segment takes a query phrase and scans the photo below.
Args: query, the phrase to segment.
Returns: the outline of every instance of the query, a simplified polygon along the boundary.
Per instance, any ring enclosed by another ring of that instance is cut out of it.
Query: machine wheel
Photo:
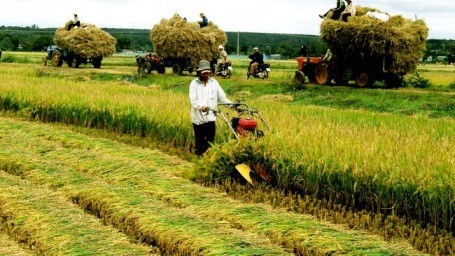
[[[93,60],[92,58],[92,63],[95,69],[96,68],[100,68],[101,66],[102,58],[94,58]]]
[[[47,66],[47,56],[45,56],[42,58],[42,62],[43,66]]]
[[[300,84],[304,84],[305,82],[305,74],[301,71],[296,71],[295,74],[294,79],[295,83]]]
[[[182,69],[180,65],[178,64],[173,64],[172,69],[173,74],[180,75],[182,75]]]
[[[263,76],[262,79],[267,79],[268,77],[268,71],[267,70],[263,70],[262,74],[263,72]]]
[[[230,77],[232,73],[230,69],[227,69],[227,73],[226,78],[230,78]]]
[[[355,80],[356,84],[358,87],[362,87],[371,86],[373,83],[373,79],[372,75],[369,71],[365,70],[360,70],[356,75]]]
[[[70,64],[72,65],[69,65],[70,67],[77,68],[79,67],[80,63],[77,58],[78,57],[72,57],[72,58],[69,63]]]
[[[53,66],[56,67],[61,67],[63,63],[62,56],[61,52],[59,51],[55,51],[52,53],[52,57],[51,61]]]
[[[247,69],[246,75],[246,79],[249,79],[250,75],[249,69],[248,71]]]
[[[317,84],[322,85],[328,84],[330,81],[330,76],[329,67],[327,63],[319,63],[315,69],[315,80]]]

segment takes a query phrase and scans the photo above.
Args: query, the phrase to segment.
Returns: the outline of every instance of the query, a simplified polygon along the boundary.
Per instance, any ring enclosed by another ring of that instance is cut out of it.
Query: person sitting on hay
[[[74,20],[73,18],[72,24],[69,24],[68,29],[68,31],[72,29],[74,27],[80,27],[80,23],[81,24],[77,14],[74,14]]]
[[[333,12],[331,19],[336,20],[338,20],[341,14],[345,9],[346,8],[345,3],[343,0],[337,0],[337,3],[335,8],[332,8],[323,15],[319,15],[319,17],[323,19],[323,18],[327,17],[327,15],[331,12]]]
[[[202,21],[198,21],[199,25],[200,23],[200,28],[202,28],[208,25],[208,19],[205,15],[204,13],[200,13],[200,17],[202,18]]]
[[[357,15],[356,14],[356,7],[352,0],[346,0],[346,1],[348,4],[345,9],[341,14],[341,16],[343,21],[346,22],[348,21],[348,17]]]

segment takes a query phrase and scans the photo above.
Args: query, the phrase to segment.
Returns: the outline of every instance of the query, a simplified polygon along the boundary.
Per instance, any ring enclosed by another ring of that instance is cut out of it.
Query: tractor
[[[295,73],[294,79],[296,83],[301,84],[305,83],[305,77],[308,77],[309,82],[315,82],[315,70],[319,62],[323,61],[323,57],[297,57],[298,69]]]
[[[47,46],[47,56],[43,60],[43,65],[47,65],[47,60],[51,61],[52,66],[57,67],[61,67],[64,61],[68,64],[68,67],[78,68],[82,64],[92,63],[95,69],[101,67],[102,56],[89,59],[84,58],[74,52],[67,50],[55,45]]]
[[[348,85],[350,80],[354,80],[357,87],[367,87],[372,85],[376,80],[380,81],[384,81],[387,87],[398,87],[402,85],[405,73],[395,73],[390,70],[393,65],[393,60],[385,55],[377,57],[371,56],[367,56],[361,52],[358,56],[353,56],[352,59],[338,59],[328,50],[327,54],[323,57],[297,57],[298,69],[295,74],[294,78],[295,82],[301,84],[305,82],[305,75],[310,82],[314,82],[320,85],[328,85],[332,83],[332,79],[338,85]]]

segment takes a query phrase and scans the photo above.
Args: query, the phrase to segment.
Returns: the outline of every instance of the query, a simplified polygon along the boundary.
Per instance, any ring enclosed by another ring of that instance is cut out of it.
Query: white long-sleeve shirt
[[[213,111],[203,112],[200,109],[201,107],[206,106],[212,109],[217,109],[218,100],[221,103],[233,103],[227,98],[225,93],[219,84],[216,80],[209,77],[205,86],[199,78],[194,79],[190,84],[189,95],[191,106],[191,115],[192,123],[199,125],[205,123],[216,120],[216,117]]]
[[[351,13],[351,16],[355,16],[356,14],[356,9],[355,5],[353,1],[351,1],[346,7],[344,11],[343,10],[342,14],[347,13]]]

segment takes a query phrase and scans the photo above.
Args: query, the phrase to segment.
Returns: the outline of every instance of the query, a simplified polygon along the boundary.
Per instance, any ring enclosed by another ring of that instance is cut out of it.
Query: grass
[[[116,255],[122,254],[119,245],[102,245],[103,239],[89,240],[83,243],[67,243],[57,248],[55,241],[65,238],[72,221],[89,223],[93,216],[75,216],[67,211],[80,211],[71,202],[104,220],[109,226],[105,227],[107,235],[112,228],[121,229],[126,234],[146,243],[154,244],[165,254],[244,255],[286,255],[296,251],[302,255],[325,255],[329,253],[339,253],[365,255],[415,255],[420,254],[405,243],[397,241],[384,241],[379,237],[362,231],[350,230],[343,226],[321,222],[308,215],[295,214],[261,204],[244,204],[212,189],[200,186],[179,177],[185,169],[191,168],[191,164],[163,154],[158,151],[132,147],[109,140],[89,137],[61,127],[2,118],[0,124],[1,139],[0,165],[8,174],[3,171],[0,181],[5,185],[1,195],[2,202],[10,202],[2,207],[5,216],[22,216],[23,221],[15,224],[19,227],[9,232],[13,233],[29,229],[29,239],[42,242],[37,247],[42,253],[89,254],[94,247],[99,253],[108,248]],[[77,229],[93,235],[78,234],[79,240],[93,237],[96,228],[80,224]],[[51,221],[68,224],[61,227],[57,225],[50,231],[45,228]],[[14,197],[12,193],[19,185],[22,192]],[[63,233],[64,237],[52,235],[46,232]],[[34,210],[34,214],[22,215],[30,209]],[[33,218],[24,216],[43,216],[37,221]],[[44,195],[35,200],[37,194]],[[18,209],[14,213],[7,209]],[[40,234],[47,235],[40,238]]]

